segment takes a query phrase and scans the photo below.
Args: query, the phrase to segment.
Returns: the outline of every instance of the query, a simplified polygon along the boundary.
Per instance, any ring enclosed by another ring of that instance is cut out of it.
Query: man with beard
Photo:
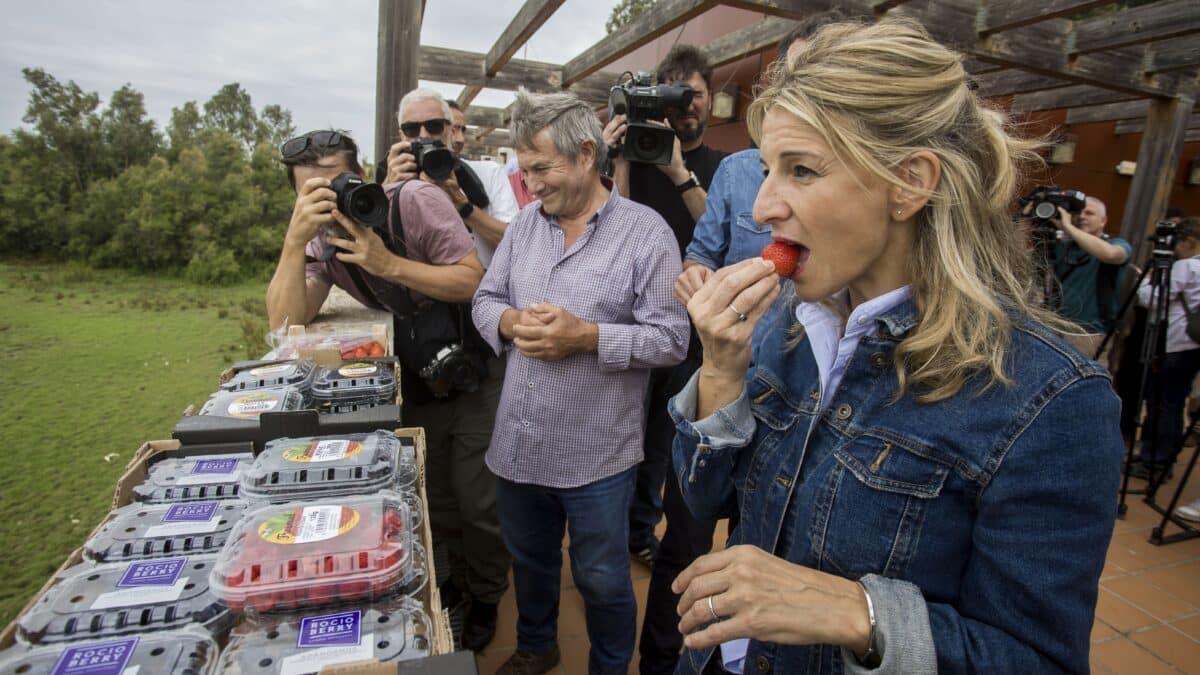
[[[685,83],[695,91],[692,100],[686,109],[668,109],[664,124],[675,130],[676,138],[671,164],[655,165],[627,161],[616,151],[626,132],[626,115],[615,115],[604,128],[604,142],[609,145],[610,169],[618,191],[632,200],[650,206],[664,218],[673,231],[682,252],[691,242],[697,219],[704,213],[707,190],[724,153],[704,145],[702,139],[710,113],[712,68],[699,50],[692,45],[676,45],[656,68],[656,83]],[[647,431],[645,441],[645,458],[639,467],[634,498],[630,513],[630,551],[632,559],[651,567],[660,547],[654,530],[662,517],[662,491],[675,428],[667,413],[666,402],[679,390],[699,364],[698,341],[694,340],[687,359],[677,367],[657,370],[652,374],[647,401]]]

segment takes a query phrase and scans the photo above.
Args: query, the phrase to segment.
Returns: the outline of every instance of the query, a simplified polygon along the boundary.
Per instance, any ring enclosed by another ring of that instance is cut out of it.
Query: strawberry
[[[773,263],[778,275],[784,277],[790,277],[795,271],[800,255],[800,249],[796,246],[778,241],[774,241],[765,247],[761,253],[762,258]]]

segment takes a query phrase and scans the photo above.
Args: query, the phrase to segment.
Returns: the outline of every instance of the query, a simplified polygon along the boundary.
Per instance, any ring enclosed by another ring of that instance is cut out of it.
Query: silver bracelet
[[[869,668],[877,668],[881,663],[881,656],[876,647],[876,634],[877,622],[872,600],[870,594],[861,580],[855,581],[862,588],[868,609],[868,617],[870,626],[867,651],[858,659],[861,664]]]

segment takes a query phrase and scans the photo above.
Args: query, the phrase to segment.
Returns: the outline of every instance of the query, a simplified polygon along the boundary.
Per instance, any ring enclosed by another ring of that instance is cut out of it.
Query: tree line
[[[105,107],[96,92],[86,92],[73,81],[61,82],[40,68],[25,68],[22,73],[32,89],[23,121],[30,126],[0,136],[0,246],[7,257],[79,260],[98,267],[119,267],[148,272],[180,273],[197,282],[220,284],[270,273],[295,199],[277,156],[279,144],[296,133],[289,111],[274,104],[255,110],[249,94],[237,83],[226,84],[201,107],[193,100],[173,109],[169,124],[162,132],[147,115],[143,95],[127,84],[114,92]]]

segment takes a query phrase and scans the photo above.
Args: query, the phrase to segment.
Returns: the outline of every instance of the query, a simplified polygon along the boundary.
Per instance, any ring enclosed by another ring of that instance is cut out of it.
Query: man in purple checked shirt
[[[521,91],[513,107],[511,134],[525,181],[538,200],[523,209],[511,223],[474,298],[473,318],[480,332],[498,354],[508,351],[505,384],[486,461],[498,478],[497,503],[504,542],[514,557],[513,570],[518,609],[518,649],[498,672],[506,675],[545,673],[560,661],[556,636],[563,534],[569,531],[572,576],[583,597],[590,644],[589,673],[626,673],[635,644],[636,608],[628,562],[628,515],[636,468],[643,455],[644,399],[650,368],[677,365],[686,355],[689,336],[686,312],[673,298],[673,285],[682,265],[673,232],[655,211],[621,197],[599,173],[600,124],[592,110],[574,94],[531,95]]]

